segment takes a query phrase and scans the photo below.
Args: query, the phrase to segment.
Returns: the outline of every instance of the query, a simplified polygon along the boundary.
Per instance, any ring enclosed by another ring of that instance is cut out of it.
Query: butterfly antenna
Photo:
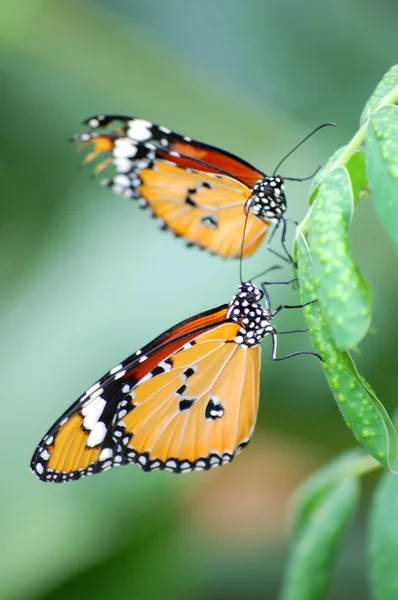
[[[280,166],[284,163],[286,159],[290,156],[306,141],[313,135],[318,131],[323,128],[329,126],[335,126],[337,125],[333,122],[326,122],[317,127],[310,133],[299,142],[292,150],[288,152],[285,156],[277,165],[274,171],[273,176],[275,176]]]
[[[244,205],[244,212],[245,216],[241,246],[240,257],[239,274],[240,278],[240,282],[243,283],[243,261],[244,245],[248,219],[250,212],[250,206],[252,198],[252,196],[250,196],[246,201]]]

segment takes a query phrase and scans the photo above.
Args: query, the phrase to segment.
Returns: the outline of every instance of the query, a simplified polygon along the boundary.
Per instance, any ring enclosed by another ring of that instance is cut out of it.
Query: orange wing
[[[32,458],[31,467],[36,476],[45,481],[67,481],[132,462],[145,470],[168,469],[177,472],[207,469],[230,461],[250,439],[255,423],[258,406],[260,359],[260,341],[268,334],[275,335],[275,329],[270,322],[272,315],[267,308],[259,304],[263,294],[253,283],[242,283],[230,303],[192,317],[171,328],[114,368],[82,395],[56,422],[41,441]]]
[[[245,185],[227,176],[208,174],[204,177],[203,173],[192,170],[188,171],[168,162],[157,160],[151,169],[141,170],[140,177],[142,182],[136,189],[148,203],[154,214],[160,221],[160,225],[172,230],[178,236],[182,236],[192,244],[196,244],[224,257],[236,257],[240,256],[245,216],[244,205],[251,192]],[[270,224],[259,219],[250,212],[246,228],[244,257],[251,255],[262,241]]]
[[[258,407],[260,360],[260,347],[245,348],[234,342],[240,326],[234,323],[226,323],[200,335],[170,357],[170,368],[162,374],[143,380],[130,393],[131,403],[119,411],[115,434],[119,432],[127,459],[137,463],[146,470],[166,469],[176,472],[208,469],[231,461],[238,452],[248,443],[254,428]]]
[[[107,443],[117,448],[111,437],[111,433],[118,405],[126,397],[127,391],[131,389],[151,372],[156,373],[167,367],[167,358],[202,332],[212,328],[216,325],[225,321],[228,306],[224,305],[183,321],[165,332],[110,371],[89,389],[54,423],[37,448],[31,462],[32,471],[41,479],[47,481],[66,481],[84,476],[101,470],[100,458],[102,449]]]
[[[266,334],[262,320],[263,308],[247,302],[246,292],[233,298],[231,304],[200,314],[177,325],[115,367],[81,396],[56,422],[40,443],[32,459],[31,468],[41,480],[59,482],[72,480],[117,466],[133,462],[145,470],[168,469],[177,472],[206,469],[229,462],[248,443],[254,427],[258,406],[260,359],[260,345],[251,346],[253,331],[248,329],[248,341],[244,340],[240,320],[235,308],[240,308],[247,315],[253,310],[253,323],[260,328],[259,339]]]
[[[171,132],[166,134],[163,128],[150,124],[150,142],[140,142],[145,136],[145,121],[132,119],[129,130],[126,120],[122,127],[107,134],[95,132],[73,136],[74,140],[93,144],[95,149],[86,156],[84,163],[91,161],[104,152],[109,155],[96,168],[97,172],[113,163],[118,174],[101,182],[117,193],[137,199],[139,205],[150,210],[162,228],[171,230],[178,236],[184,237],[190,244],[205,248],[224,257],[240,257],[245,216],[244,205],[252,193],[251,186],[264,175],[233,155]],[[259,217],[250,211],[246,230],[244,256],[249,256],[257,249],[266,234],[271,222],[266,216]],[[131,128],[135,126],[134,133],[137,139],[126,137]],[[92,118],[89,123],[94,124]]]

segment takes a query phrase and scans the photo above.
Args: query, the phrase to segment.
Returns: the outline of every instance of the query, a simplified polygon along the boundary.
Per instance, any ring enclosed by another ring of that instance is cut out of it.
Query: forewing
[[[181,135],[166,128],[135,117],[123,115],[97,115],[87,119],[85,123],[94,131],[102,127],[113,127],[112,133],[139,142],[151,143],[159,147],[165,155],[174,155],[181,166],[214,173],[223,172],[246,184],[250,189],[258,179],[265,177],[263,173],[245,161],[233,154],[221,149],[198,141],[189,137]]]

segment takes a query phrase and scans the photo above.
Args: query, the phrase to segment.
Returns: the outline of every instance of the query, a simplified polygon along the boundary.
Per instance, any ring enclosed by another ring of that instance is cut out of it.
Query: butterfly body
[[[283,179],[277,175],[269,177],[245,161],[221,149],[196,141],[144,120],[122,115],[96,115],[85,122],[90,128],[90,132],[73,136],[72,140],[94,145],[94,150],[86,156],[84,163],[89,162],[101,154],[106,154],[105,160],[96,167],[97,172],[112,164],[117,173],[111,178],[103,179],[102,184],[111,188],[114,192],[136,200],[140,206],[149,210],[163,229],[167,229],[184,238],[189,244],[205,248],[224,257],[240,257],[245,217],[245,207],[249,209],[243,253],[244,257],[252,254],[264,238],[271,223],[278,223],[283,219],[286,208]],[[107,133],[100,128],[113,126],[114,122],[121,122]]]
[[[248,442],[253,431],[258,410],[261,351],[260,342],[267,334],[275,335],[275,329],[271,322],[272,313],[259,303],[263,293],[251,282],[243,283],[230,303],[188,319],[170,329],[111,370],[78,399],[50,429],[39,445],[32,459],[31,467],[36,476],[43,481],[61,482],[73,480],[118,466],[134,462],[145,471],[168,470],[179,473],[195,470],[205,470],[230,462]]]

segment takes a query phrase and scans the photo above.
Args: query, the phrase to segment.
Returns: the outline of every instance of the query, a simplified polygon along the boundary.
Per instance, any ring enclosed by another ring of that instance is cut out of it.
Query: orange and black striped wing
[[[160,335],[150,343],[115,367],[85,392],[52,426],[38,446],[32,459],[31,468],[40,479],[47,481],[68,481],[102,470],[101,451],[108,446],[117,449],[117,444],[112,437],[112,429],[115,424],[118,405],[126,398],[127,392],[132,389],[151,372],[157,373],[168,367],[167,358],[202,332],[208,330],[225,321],[227,309],[225,305],[200,314],[184,321]]]
[[[68,481],[124,464],[135,463],[145,470],[166,469],[176,472],[208,469],[231,461],[250,439],[255,423],[258,407],[260,359],[260,343],[265,335],[275,335],[275,328],[270,322],[273,314],[259,304],[263,293],[251,282],[241,283],[238,292],[229,303],[186,320],[167,331],[114,368],[88,390],[51,428],[40,443],[32,459],[31,468],[41,480],[59,482]]]
[[[170,132],[167,138],[158,138],[161,128],[142,120],[134,119],[128,122],[135,124],[136,139],[127,136],[132,127],[126,129],[126,125],[109,133],[94,132],[74,136],[74,140],[94,144],[94,150],[86,156],[85,164],[103,153],[107,155],[104,161],[97,166],[98,171],[111,164],[116,168],[116,176],[101,182],[117,193],[137,200],[139,205],[149,210],[163,229],[168,229],[187,240],[189,244],[205,248],[224,257],[240,257],[245,217],[244,206],[251,193],[250,183],[257,181],[261,174],[238,158],[213,148],[214,154],[226,157],[223,163],[219,160],[212,165],[199,159],[200,152],[210,152],[211,147],[195,142],[187,142],[183,137]],[[244,257],[251,255],[263,240],[270,224],[267,218],[259,218],[250,211],[245,237]],[[239,174],[238,164],[247,171],[239,178],[220,169],[228,158],[235,166],[235,172]],[[190,147],[192,156],[175,151],[177,141],[181,150],[182,143]],[[149,124],[151,133],[157,137],[144,142],[145,131],[149,132]]]

